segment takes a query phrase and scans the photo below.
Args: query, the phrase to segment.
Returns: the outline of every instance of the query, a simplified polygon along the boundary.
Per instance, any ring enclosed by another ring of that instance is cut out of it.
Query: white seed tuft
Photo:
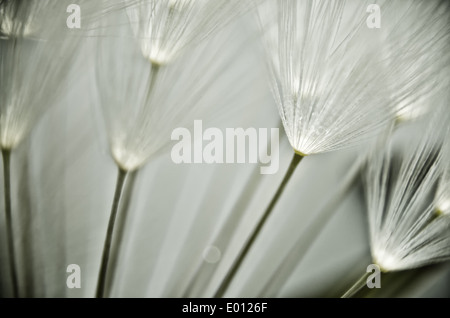
[[[365,23],[368,1],[334,1],[312,0],[302,1],[284,0],[282,1],[268,1],[258,8],[260,21],[265,37],[265,43],[274,97],[287,135],[292,146],[296,151],[306,155],[336,150],[362,140],[382,127],[390,118],[389,100],[386,93],[384,65],[379,56],[377,33],[370,32]]]
[[[408,144],[398,144],[395,137],[387,146],[386,150],[375,153],[369,162],[365,177],[366,193],[368,208],[371,247],[373,260],[385,271],[394,271],[410,269],[445,260],[450,259],[450,218],[438,216],[433,198],[435,193],[438,179],[442,171],[443,148],[442,147],[443,137],[441,133],[450,122],[446,116],[445,108],[441,107],[441,111],[429,116],[418,122],[402,127],[396,132],[395,136],[409,139]]]

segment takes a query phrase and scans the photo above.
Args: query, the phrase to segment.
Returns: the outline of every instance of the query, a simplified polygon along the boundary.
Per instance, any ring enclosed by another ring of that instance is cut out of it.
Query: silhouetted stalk
[[[2,149],[3,166],[4,176],[4,189],[5,211],[6,226],[7,240],[11,276],[13,291],[13,295],[16,299],[18,296],[18,283],[15,257],[13,235],[13,230],[11,210],[11,194],[10,171],[10,163],[11,149]]]
[[[107,275],[109,259],[112,240],[116,218],[117,213],[121,197],[124,184],[128,171],[124,170],[119,167],[118,170],[118,174],[113,202],[104,245],[102,259],[98,279],[96,294],[96,298],[103,298],[105,293],[106,277]]]

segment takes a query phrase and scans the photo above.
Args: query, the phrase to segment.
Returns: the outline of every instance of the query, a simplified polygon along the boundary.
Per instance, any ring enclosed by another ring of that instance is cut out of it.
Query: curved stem
[[[106,276],[108,268],[108,264],[109,258],[116,217],[124,184],[125,179],[128,173],[127,171],[119,167],[118,172],[114,197],[109,221],[103,251],[101,264],[99,272],[96,294],[96,298],[104,298],[106,280]]]
[[[14,249],[13,232],[11,210],[11,194],[10,171],[10,162],[11,150],[7,149],[2,149],[3,166],[4,176],[4,190],[5,212],[7,239],[9,258],[10,267],[12,283],[13,291],[13,295],[16,299],[18,296],[18,281],[16,269],[15,254]]]
[[[373,273],[370,272],[366,272],[340,297],[343,298],[350,298],[352,297],[365,286],[366,286],[367,282],[367,278]]]
[[[265,211],[254,230],[241,251],[219,287],[214,297],[222,297],[228,288],[234,277],[237,271],[245,258],[258,235],[279,199],[285,187],[289,181],[299,163],[301,162],[304,157],[297,153],[295,153],[292,159],[289,167],[279,187],[274,196],[267,207]]]

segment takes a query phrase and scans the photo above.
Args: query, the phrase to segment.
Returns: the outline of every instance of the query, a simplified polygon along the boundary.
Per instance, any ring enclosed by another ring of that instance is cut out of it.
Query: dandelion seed
[[[15,259],[11,215],[11,198],[10,169],[11,153],[30,132],[37,121],[56,100],[67,71],[62,65],[70,65],[75,53],[75,41],[64,41],[60,30],[54,27],[54,23],[64,18],[65,10],[49,1],[7,1],[0,1],[0,83],[0,146],[2,150],[4,170],[5,208],[8,249],[14,297],[19,296]]]
[[[381,73],[378,55],[376,34],[366,33],[365,16],[357,13],[365,11],[365,2],[288,1],[269,2],[259,10],[261,25],[265,33],[265,44],[274,96],[286,133],[295,152],[305,155],[310,155],[340,149],[358,141],[382,127],[389,115],[389,101],[383,96],[385,88],[375,74]],[[279,12],[276,17],[271,12]]]
[[[27,136],[34,124],[46,110],[53,105],[58,95],[67,71],[62,65],[70,66],[75,56],[77,42],[66,38],[67,34],[62,30],[55,28],[53,23],[61,22],[65,17],[65,11],[58,6],[54,7],[51,1],[33,1],[5,1],[1,3],[0,9],[2,36],[0,40],[1,76],[2,84],[0,88],[1,103],[0,116],[0,141],[2,149],[13,149]],[[49,16],[53,17],[52,21],[48,21]]]
[[[239,14],[251,7],[252,1],[229,0],[217,2],[204,0],[128,0],[130,5],[127,8],[127,13],[136,38],[139,40],[143,55],[155,65],[165,65],[173,61],[186,47],[203,39],[220,27],[231,21]]]
[[[376,32],[383,32],[384,36],[380,43],[384,55],[383,59],[388,69],[386,80],[392,101],[390,104],[393,108],[396,119],[394,128],[398,128],[400,123],[413,120],[425,115],[437,107],[441,96],[435,100],[430,101],[438,91],[448,86],[450,47],[448,5],[442,2],[434,1],[410,1],[386,1],[381,5],[382,19],[382,27]],[[306,253],[310,244],[320,232],[300,236],[298,243],[293,245],[293,250],[300,255],[296,261],[300,260]],[[327,222],[336,208],[336,204],[331,204],[329,208],[320,211],[309,229],[318,228],[317,224]],[[281,274],[277,270],[268,286],[277,289],[271,285],[281,284],[289,276]],[[354,171],[353,176],[349,175],[350,180],[357,181],[362,164],[368,158],[364,158]],[[446,197],[440,196],[438,206],[445,206]],[[445,177],[442,176],[441,193],[445,192]],[[277,33],[270,36],[276,39]],[[338,200],[343,197],[336,197],[332,200]],[[284,262],[279,267],[286,266]],[[323,217],[324,212],[329,215]],[[344,190],[340,195],[344,196]]]
[[[170,137],[173,130],[178,127],[190,127],[194,121],[200,117],[209,117],[214,112],[215,116],[228,109],[241,88],[233,84],[245,70],[238,70],[233,76],[231,71],[234,67],[233,59],[238,55],[240,40],[231,44],[231,39],[235,40],[235,35],[224,31],[223,38],[214,38],[211,43],[203,42],[179,55],[180,50],[193,41],[209,35],[220,19],[211,25],[209,19],[218,18],[233,8],[240,6],[237,1],[229,1],[214,9],[210,2],[190,1],[184,4],[179,1],[137,1],[137,8],[131,7],[127,8],[128,17],[132,23],[132,28],[119,28],[115,37],[107,37],[100,40],[99,45],[96,71],[98,90],[100,96],[102,116],[106,125],[112,157],[119,168],[119,176],[139,169],[152,157],[163,151],[170,143]],[[107,294],[105,277],[107,271],[112,230],[106,237],[96,296],[101,297]],[[159,36],[155,38],[154,31],[166,27],[170,28],[164,32],[165,40],[161,42]],[[170,61],[165,56],[163,64],[161,52],[171,46]],[[150,56],[146,49],[146,44],[153,48],[158,47],[158,54]],[[109,223],[114,222],[117,205],[114,204]],[[122,182],[115,187],[120,200]],[[148,24],[153,33],[146,35],[144,26]],[[178,11],[170,13],[178,18],[170,17],[170,24],[167,20],[168,11]],[[144,37],[138,37],[139,32],[144,32]],[[116,48],[114,54],[110,54],[112,47]],[[138,29],[134,23],[140,20]],[[117,16],[116,22],[124,18]],[[225,92],[222,87],[230,87]],[[148,13],[149,21],[145,19]]]
[[[386,79],[392,100],[391,104],[396,118],[395,129],[399,128],[400,123],[413,120],[425,115],[431,111],[435,111],[439,106],[441,97],[439,91],[448,87],[450,44],[449,37],[450,33],[449,24],[448,6],[445,2],[431,1],[387,1],[381,6],[382,18],[382,28],[377,32],[384,32],[384,37],[380,44],[385,52],[384,62],[388,65],[388,75]],[[304,248],[306,242],[311,242],[312,238],[301,236],[298,243],[294,245],[293,249],[302,251],[301,257],[304,256],[309,247]],[[438,195],[437,200],[438,211],[445,210],[446,196]],[[283,278],[277,272],[272,280],[280,284]],[[441,176],[441,193],[445,193],[445,176]],[[393,258],[386,256],[386,264],[393,263]],[[320,223],[322,210],[316,218]],[[335,203],[329,214],[336,209]],[[359,174],[354,174],[353,179],[356,180]],[[438,95],[437,99],[432,95]]]
[[[223,296],[246,255],[273,209],[296,168],[305,156],[341,149],[356,143],[380,130],[392,117],[382,78],[383,66],[375,48],[376,36],[368,36],[365,32],[365,16],[357,12],[366,12],[367,4],[361,1],[281,0],[282,1],[268,1],[258,7],[259,19],[262,28],[273,95],[287,136],[294,151],[294,156],[280,186],[217,291],[215,297]]]
[[[445,108],[441,107],[441,111],[429,118],[404,129],[404,133],[411,137],[411,142],[405,145],[396,145],[395,139],[390,142],[386,150],[374,155],[368,165],[365,178],[369,225],[371,250],[373,262],[379,266],[383,272],[389,272],[407,270],[450,259],[450,219],[446,217],[439,217],[436,213],[436,208],[433,199],[439,176],[442,172],[441,163],[443,154],[442,141],[442,133],[450,122]],[[364,286],[366,280],[361,280],[359,284],[354,285],[343,297],[349,297]]]
[[[167,86],[158,83],[158,79],[166,76],[167,63],[174,64],[176,57],[189,46],[200,42],[222,26],[230,22],[238,15],[252,7],[252,2],[233,0],[217,4],[212,1],[196,0],[125,0],[125,6],[129,24],[145,58],[152,63],[145,64],[133,50],[123,52],[129,59],[119,64],[111,64],[112,53],[104,51],[99,59],[98,75],[118,73],[117,67],[125,69],[124,62],[130,69],[135,61],[141,64],[140,69],[135,73],[127,72],[123,78],[114,78],[118,92],[115,96],[102,96],[102,103],[109,128],[112,154],[117,163],[125,170],[131,171],[140,167],[155,153],[167,143],[165,134],[163,139],[155,137],[165,132],[170,133],[166,127],[173,127],[170,125],[164,125],[162,119],[172,117],[175,122],[180,120],[183,112],[191,107],[191,113],[195,113],[197,109],[188,105],[195,106],[195,99],[190,99],[184,102],[184,108],[174,104],[182,102],[172,98],[170,92],[175,83],[181,83],[174,77],[171,82],[166,79]],[[202,94],[201,87],[205,88],[209,85],[203,79],[198,78],[199,84],[192,88],[191,96],[198,96]],[[195,61],[198,57],[190,56],[190,67],[185,71],[193,74],[199,74]],[[121,28],[116,32],[123,32],[123,40],[127,41],[130,36],[126,28]],[[97,81],[102,86],[109,81],[110,77],[103,77]],[[159,104],[174,103],[172,108],[159,106]],[[221,62],[212,68],[218,70],[225,66]],[[100,92],[108,92],[108,86],[100,87]],[[99,50],[109,50],[105,45]],[[115,15],[116,22],[122,20]],[[211,65],[217,61],[210,60]],[[146,130],[144,134],[138,130]],[[114,63],[120,63],[117,59]],[[128,47],[132,44],[127,42]]]
[[[433,95],[435,91],[440,89],[448,76],[450,61],[450,20],[449,16],[450,6],[448,2],[436,1],[411,1],[387,1],[383,6],[383,26],[380,31],[384,34],[383,46],[386,62],[392,76],[388,78],[394,109],[399,121],[411,120],[423,115],[434,108],[434,105],[426,102],[427,98]]]

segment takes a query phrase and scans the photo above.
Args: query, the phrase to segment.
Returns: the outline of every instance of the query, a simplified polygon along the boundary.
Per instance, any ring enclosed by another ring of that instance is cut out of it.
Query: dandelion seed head
[[[16,147],[22,140],[26,135],[28,131],[29,124],[25,114],[21,116],[20,114],[15,114],[19,109],[13,106],[7,107],[5,111],[0,114],[0,141],[2,149],[12,149]]]
[[[70,66],[76,54],[77,40],[67,41],[65,35],[65,28],[55,28],[53,22],[67,19],[63,2],[31,0],[27,1],[0,1],[0,94],[1,98],[0,107],[0,144],[5,149],[13,149],[26,137],[40,117],[52,106],[61,91],[60,87],[64,82],[68,69],[60,65]]]
[[[385,59],[392,76],[387,78],[393,103],[394,110],[399,121],[413,120],[433,110],[433,104],[425,102],[429,96],[433,95],[435,91],[440,89],[448,77],[448,66],[450,62],[450,21],[449,17],[450,7],[449,2],[417,0],[415,1],[387,1],[382,5],[383,19],[383,26],[380,30],[384,35],[383,44]]]
[[[249,40],[245,35],[239,36],[231,32],[237,30],[237,24],[223,30],[218,35],[187,50],[169,65],[161,66],[142,58],[141,49],[130,34],[132,30],[125,28],[119,29],[115,37],[104,37],[99,41],[94,54],[97,54],[96,79],[99,96],[99,111],[106,127],[110,151],[116,163],[125,170],[135,170],[142,166],[151,158],[167,150],[176,142],[171,139],[175,129],[180,128],[190,129],[195,120],[214,118],[245,102],[247,108],[253,101],[254,95],[248,93],[247,87],[253,87],[255,80],[253,76],[241,76],[253,66],[253,61],[244,65],[236,62],[236,53],[245,54],[244,43]],[[115,54],[111,54],[111,48],[115,48]],[[232,85],[239,80],[241,85]],[[225,91],[223,87],[230,88]],[[247,100],[251,97],[252,101]]]
[[[450,199],[446,198],[442,198],[440,201],[439,199],[436,205],[439,212],[440,213],[450,216]]]
[[[401,260],[397,259],[395,255],[391,255],[385,248],[381,247],[374,246],[372,252],[373,257],[373,261],[378,265],[379,265],[382,271],[387,272],[394,271],[398,270],[401,266]]]
[[[356,143],[368,137],[385,125],[392,115],[386,91],[385,82],[382,78],[384,67],[378,57],[376,48],[377,36],[367,35],[367,28],[362,20],[355,19],[355,12],[366,12],[366,3],[359,1],[337,2],[316,0],[302,1],[268,1],[258,7],[258,14],[263,34],[273,95],[288,138],[295,151],[308,155],[340,149]]]
[[[402,122],[414,120],[426,114],[428,110],[427,107],[423,106],[419,106],[416,104],[412,104],[404,102],[400,102],[394,106],[395,110],[394,109],[397,119],[397,120]]]
[[[231,21],[236,15],[240,14],[253,5],[249,1],[233,0],[229,0],[218,5],[212,1],[202,0],[127,0],[128,5],[126,9],[129,21],[134,33],[134,35],[139,42],[143,56],[152,62],[158,65],[165,65],[170,63],[180,55],[182,51],[192,44],[197,43],[208,36],[215,30]]]
[[[436,216],[436,207],[433,199],[437,184],[442,171],[443,154],[442,149],[442,133],[448,123],[444,108],[440,108],[437,113],[428,115],[418,121],[398,129],[384,150],[377,149],[371,158],[366,170],[365,176],[366,196],[367,200],[372,258],[385,271],[395,271],[411,269],[450,259],[450,218]],[[407,144],[395,142],[401,137],[409,136],[410,140]]]
[[[163,66],[168,64],[173,60],[175,56],[166,51],[166,52],[163,51],[165,50],[154,45],[149,45],[148,41],[143,41],[141,44],[141,49],[143,56],[149,60],[152,63],[159,66]]]
[[[116,143],[118,142],[113,142],[111,146],[112,155],[114,159],[118,166],[127,171],[133,171],[137,169],[144,164],[147,159],[145,155],[137,155],[137,151],[133,151],[122,144]]]

